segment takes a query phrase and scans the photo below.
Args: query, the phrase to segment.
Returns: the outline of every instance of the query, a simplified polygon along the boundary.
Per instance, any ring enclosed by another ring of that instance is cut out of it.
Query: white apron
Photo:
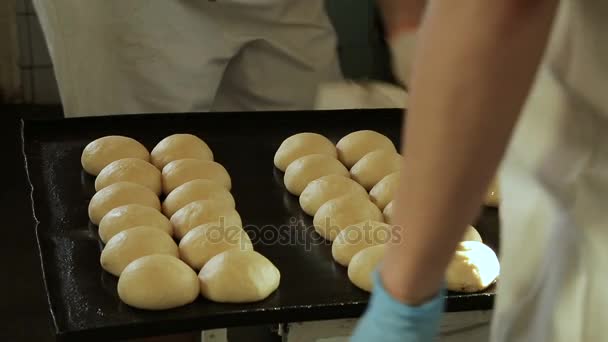
[[[503,199],[501,206],[501,274],[492,330],[492,340],[498,342],[515,342],[519,341],[550,342],[605,341],[608,337],[608,280],[608,2],[597,0],[563,0],[550,47],[501,169],[500,182]]]
[[[120,113],[261,110],[312,109],[319,82],[341,80],[336,45],[336,35],[326,14],[323,0],[56,0],[33,0],[43,28],[53,61],[66,116],[103,115]]]

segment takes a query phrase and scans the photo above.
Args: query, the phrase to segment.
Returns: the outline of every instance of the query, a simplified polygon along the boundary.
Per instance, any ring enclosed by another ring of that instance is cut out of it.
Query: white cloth
[[[400,108],[406,108],[407,104],[407,92],[401,88],[391,84],[380,82],[334,82],[323,84],[320,86],[316,101],[315,109],[320,110],[361,109]]]
[[[502,201],[500,209],[501,219],[501,273],[493,323],[492,340],[498,342],[516,342],[521,341],[550,342],[604,341],[608,335],[608,328],[604,316],[608,311],[608,214],[608,97],[605,93],[608,87],[608,41],[605,36],[608,31],[608,2],[593,0],[563,0],[549,49],[517,128],[501,169],[500,182]]]
[[[326,14],[323,0],[128,0],[34,0],[54,64],[66,116],[164,112],[312,109],[319,82],[341,80],[336,46],[336,35]]]

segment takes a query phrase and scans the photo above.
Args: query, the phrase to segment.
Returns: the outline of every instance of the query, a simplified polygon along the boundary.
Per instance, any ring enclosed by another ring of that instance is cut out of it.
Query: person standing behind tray
[[[443,302],[442,280],[447,266],[466,227],[478,215],[484,193],[504,154],[500,174],[501,202],[501,273],[491,332],[492,341],[576,342],[605,340],[608,333],[605,317],[608,312],[608,271],[608,98],[605,93],[608,88],[608,2],[592,0],[500,0],[430,1],[425,11],[424,1],[382,0],[389,25],[389,38],[395,51],[417,25],[419,17],[410,17],[412,5],[423,13],[411,81],[410,110],[405,137],[407,167],[403,168],[400,191],[397,197],[396,226],[405,228],[403,241],[389,245],[375,282],[370,305],[354,333],[353,341],[433,341],[438,332]]]
[[[336,44],[336,35],[324,9],[324,0],[129,0],[33,0],[44,32],[52,59],[66,116],[101,115],[128,113],[279,110],[313,109],[318,83],[341,80]]]

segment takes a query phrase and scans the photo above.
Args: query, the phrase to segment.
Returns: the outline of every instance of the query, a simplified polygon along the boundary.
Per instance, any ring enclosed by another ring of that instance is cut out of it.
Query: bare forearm
[[[383,265],[382,274],[387,291],[408,304],[417,304],[435,294],[440,285],[447,265],[467,225],[471,223],[478,213],[483,196],[503,154],[542,55],[558,0],[503,1],[467,0],[463,1],[434,1],[430,3],[421,31],[414,69],[409,112],[405,134],[405,164],[402,173],[401,188],[396,200],[397,207],[396,225],[400,227],[401,241],[390,245]]]
[[[383,15],[385,25],[389,38],[394,35],[404,31],[414,31],[419,25],[426,6],[427,0],[378,0],[377,3]]]

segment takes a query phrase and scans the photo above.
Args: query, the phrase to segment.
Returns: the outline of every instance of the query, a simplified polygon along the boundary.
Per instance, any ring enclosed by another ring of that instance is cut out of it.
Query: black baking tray
[[[402,118],[401,110],[345,110],[327,111],[131,115],[23,122],[22,139],[36,222],[36,232],[46,289],[57,337],[61,340],[108,340],[246,325],[268,324],[357,317],[362,313],[368,300],[368,295],[351,284],[347,277],[346,269],[332,261],[330,243],[323,243],[312,227],[312,220],[300,210],[297,198],[283,189],[282,174],[273,167],[273,155],[282,141],[293,134],[306,131],[322,133],[334,142],[352,131],[363,129],[376,130],[388,136],[398,145]],[[149,312],[130,308],[119,300],[116,289],[117,279],[101,269],[99,259],[102,246],[97,236],[97,228],[88,222],[87,211],[88,202],[94,191],[93,178],[83,172],[80,162],[81,150],[92,140],[107,135],[125,135],[137,139],[150,149],[165,136],[180,132],[192,133],[204,139],[213,150],[217,161],[225,166],[233,180],[233,194],[246,229],[254,241],[255,249],[270,259],[280,270],[282,275],[279,289],[264,301],[252,304],[217,304],[200,298],[193,304],[169,311]],[[470,294],[448,293],[447,311],[487,310],[493,307],[494,287],[482,293]],[[486,243],[496,251],[498,247],[498,215],[495,209],[485,209],[477,226]]]

